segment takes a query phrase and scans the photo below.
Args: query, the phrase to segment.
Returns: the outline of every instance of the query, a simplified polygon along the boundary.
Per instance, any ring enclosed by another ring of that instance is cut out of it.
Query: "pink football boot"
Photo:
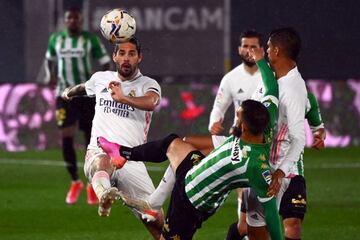
[[[121,156],[119,151],[121,146],[119,144],[107,141],[104,137],[98,137],[98,144],[103,150],[106,154],[108,154],[111,159],[111,162],[113,166],[117,169],[119,169],[123,167],[127,160],[123,157]]]

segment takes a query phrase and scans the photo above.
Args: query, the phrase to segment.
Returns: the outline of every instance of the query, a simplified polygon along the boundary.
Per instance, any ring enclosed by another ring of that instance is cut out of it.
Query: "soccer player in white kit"
[[[143,75],[140,71],[138,67],[142,59],[140,44],[137,39],[131,38],[128,42],[117,44],[113,54],[113,60],[116,65],[117,71],[96,72],[86,83],[67,89],[63,93],[63,98],[69,98],[83,94],[96,96],[96,104],[92,130],[91,139],[85,159],[84,171],[89,180],[92,184],[96,194],[99,199],[99,216],[109,216],[112,203],[119,198],[118,189],[133,197],[140,198],[145,198],[155,190],[154,186],[145,166],[142,162],[132,162],[127,164],[121,169],[115,170],[113,166],[117,163],[111,163],[109,157],[98,147],[97,140],[98,136],[104,136],[116,143],[134,146],[145,143],[151,122],[152,112],[161,99],[161,89],[159,85],[155,80]],[[146,227],[156,240],[159,237],[163,223],[163,214],[160,212],[157,216],[157,221],[149,223],[144,222]],[[134,213],[141,219],[141,214],[133,209]]]
[[[253,48],[262,48],[261,34],[260,34],[253,30],[248,30],[241,33],[239,40],[240,40],[240,44],[238,48],[238,52],[241,59],[242,63],[229,72],[222,78],[214,103],[210,116],[209,131],[214,135],[223,135],[223,128],[222,123],[225,114],[232,102],[236,111],[243,101],[249,99],[261,81],[261,76],[257,66],[249,54],[249,50]]]
[[[278,80],[279,88],[279,114],[276,137],[275,136],[270,157],[270,164],[275,171],[268,191],[274,194],[278,192],[277,199],[280,214],[283,219],[283,223],[285,230],[285,239],[301,239],[301,226],[306,210],[306,189],[303,164],[303,152],[305,144],[305,130],[304,125],[307,101],[308,102],[305,82],[298,70],[296,60],[300,50],[301,44],[300,37],[293,28],[281,28],[272,31],[269,38],[267,51],[269,62]],[[261,93],[256,95],[262,95]]]

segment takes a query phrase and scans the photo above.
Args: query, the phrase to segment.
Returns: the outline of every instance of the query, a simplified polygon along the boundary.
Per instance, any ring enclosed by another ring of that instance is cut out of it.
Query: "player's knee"
[[[92,176],[98,171],[106,171],[109,175],[110,176],[112,175],[114,168],[111,164],[110,158],[107,154],[103,153],[100,153],[93,157],[95,158],[92,162],[90,166],[90,175]]]
[[[284,220],[284,224],[285,236],[289,239],[300,239],[301,237],[301,220],[296,218],[289,218]]]

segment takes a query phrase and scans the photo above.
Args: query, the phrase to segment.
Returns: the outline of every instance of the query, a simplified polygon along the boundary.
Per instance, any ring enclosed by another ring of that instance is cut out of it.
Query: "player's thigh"
[[[214,147],[212,141],[212,139],[210,135],[195,135],[193,136],[187,136],[183,138],[183,142],[184,141],[191,144],[192,145],[197,149],[201,150],[206,149],[213,149]]]
[[[249,240],[267,240],[269,239],[269,235],[266,226],[260,227],[256,227],[248,226],[248,230],[247,235]]]
[[[279,212],[283,219],[292,218],[296,218],[302,220],[305,216],[307,204],[306,203],[307,199],[305,179],[301,176],[296,176],[290,180],[285,181],[287,188],[283,193],[281,197],[280,204],[280,208]],[[282,187],[281,190],[282,192]]]
[[[180,164],[187,156],[190,152],[196,150],[191,144],[185,142],[179,138],[176,138],[169,146],[167,152],[167,157],[169,158],[170,162],[171,165],[174,171],[175,172],[177,168]]]
[[[77,101],[78,109],[78,113],[79,129],[86,132],[90,132],[92,127],[92,121],[95,114],[95,98],[93,97],[81,97],[83,98],[78,98],[78,103]]]
[[[57,98],[56,99],[56,121],[57,125],[60,130],[62,137],[71,137],[74,135],[77,118],[76,113],[76,108],[75,104],[71,101],[65,101],[59,97]]]
[[[147,198],[155,189],[154,185],[147,171],[146,167],[143,162],[128,161],[124,166],[124,167],[115,171],[111,179],[119,190],[124,192],[135,198]]]

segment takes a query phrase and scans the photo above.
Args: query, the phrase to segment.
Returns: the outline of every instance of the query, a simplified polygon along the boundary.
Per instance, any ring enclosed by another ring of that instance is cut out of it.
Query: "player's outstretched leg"
[[[126,159],[120,155],[120,151],[121,145],[119,145],[119,144],[107,141],[104,137],[98,137],[98,144],[103,150],[106,153],[110,156],[111,160],[111,164],[117,169],[121,169],[126,162]]]
[[[167,154],[168,148],[173,141],[179,138],[176,134],[171,134],[166,137],[159,140],[154,141],[143,144],[133,147],[129,147],[110,142],[103,137],[99,137],[98,140],[99,147],[101,147],[114,161],[113,165],[114,163],[122,167],[126,160],[138,161],[151,162],[162,162],[168,160]]]
[[[110,188],[105,190],[101,197],[100,198],[98,212],[99,216],[106,217],[108,217],[110,214],[111,209],[112,205],[116,200],[120,199],[120,194],[117,188],[113,187]]]

